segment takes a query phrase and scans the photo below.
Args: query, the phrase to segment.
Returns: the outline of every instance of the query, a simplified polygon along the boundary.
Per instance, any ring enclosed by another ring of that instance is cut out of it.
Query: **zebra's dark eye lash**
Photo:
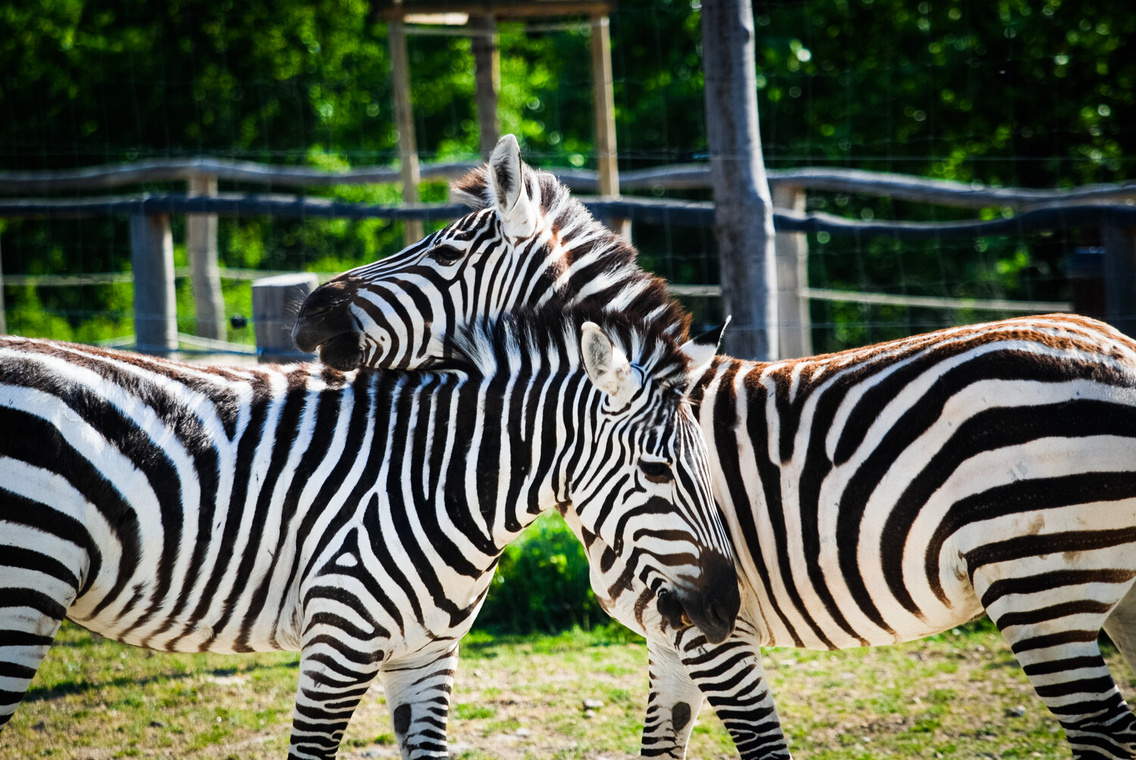
[[[647,480],[658,484],[667,483],[673,481],[673,473],[669,464],[663,461],[640,461],[640,468]]]
[[[441,244],[430,249],[428,254],[431,258],[442,264],[453,264],[460,260],[464,255],[462,251],[452,246],[445,244]]]

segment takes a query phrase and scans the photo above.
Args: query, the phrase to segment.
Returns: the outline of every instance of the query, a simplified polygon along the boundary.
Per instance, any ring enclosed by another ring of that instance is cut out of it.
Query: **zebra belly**
[[[1115,581],[1136,574],[1136,555],[1128,548],[1136,533],[1136,498],[1113,498],[1133,492],[1132,477],[1123,471],[1126,462],[1136,461],[1136,441],[1101,436],[1074,442],[1051,438],[985,453],[962,465],[925,504],[902,536],[888,538],[887,510],[868,508],[861,529],[855,579],[870,592],[867,601],[855,594],[840,563],[836,541],[823,542],[817,564],[824,584],[808,585],[808,574],[795,565],[789,574],[768,562],[759,569],[748,551],[740,559],[756,595],[768,644],[825,649],[894,643],[921,638],[960,625],[987,611],[995,619],[1006,612],[1040,608],[1070,594],[1109,606],[1118,602],[1129,586]],[[1073,584],[1072,577],[1080,589],[1054,592],[1055,585]]]
[[[761,632],[760,639],[761,646],[792,647],[819,650],[831,650],[895,644],[915,640],[939,633],[970,621],[983,614],[983,608],[967,582],[961,582],[951,605],[926,603],[918,616],[895,603],[879,604],[890,629],[862,622],[850,631],[834,622],[839,617],[848,620],[862,617],[863,611],[848,597],[841,598],[835,613],[820,605],[806,605],[804,611],[785,603],[772,601],[764,590],[754,592],[743,613],[750,627]]]
[[[152,580],[132,579],[129,586],[131,598],[140,602],[128,606],[125,611],[92,613],[105,590],[97,587],[75,601],[68,613],[68,619],[97,634],[127,644],[160,651],[185,652],[243,653],[269,651],[296,651],[300,650],[298,596],[295,592],[287,594],[282,605],[269,604],[255,617],[247,617],[248,598],[261,582],[250,578],[241,588],[219,592],[211,598],[190,592],[187,602],[181,599],[183,587],[172,588],[163,596],[158,596],[158,590]]]
[[[67,618],[94,632],[127,644],[163,651],[232,653],[299,649],[298,588],[294,578],[296,548],[290,540],[278,540],[280,522],[272,513],[257,527],[240,524],[234,544],[221,547],[225,521],[197,528],[198,503],[191,501],[181,509],[180,539],[171,555],[169,537],[153,507],[148,507],[147,493],[125,492],[139,522],[136,546],[124,538],[124,528],[107,525],[103,511],[88,505],[83,517],[99,553],[99,570],[69,608]],[[193,488],[186,484],[182,495],[194,500]],[[217,520],[233,518],[217,507]]]

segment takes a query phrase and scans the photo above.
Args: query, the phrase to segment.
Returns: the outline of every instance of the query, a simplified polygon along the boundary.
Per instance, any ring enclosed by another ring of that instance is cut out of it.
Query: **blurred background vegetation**
[[[1136,21],[1126,0],[754,0],[761,129],[767,167],[838,166],[1008,186],[1056,188],[1133,179],[1136,161]],[[328,168],[393,164],[397,155],[386,25],[365,0],[221,0],[18,0],[0,6],[0,170],[41,170],[156,158],[200,156]],[[887,238],[809,236],[811,287],[935,296],[1051,300],[1070,298],[1064,267],[1074,247],[1099,244],[1096,230],[1072,230],[1062,234],[906,244]],[[624,170],[706,160],[699,0],[620,0],[611,18],[619,163]],[[502,131],[519,135],[527,161],[542,168],[595,166],[587,24],[500,23]],[[302,220],[244,217],[220,220],[220,258],[225,269],[339,271],[394,253],[402,246],[402,228],[380,221]],[[589,594],[579,546],[550,518],[507,553],[483,619],[490,625],[548,630],[603,620]],[[473,62],[469,38],[415,34],[408,39],[416,133],[422,160],[478,159]],[[104,274],[130,271],[126,218],[0,221],[1,265],[6,275]],[[128,281],[73,287],[45,286],[30,281],[4,288],[9,332],[94,342],[131,333],[132,294]],[[827,302],[813,304],[814,347],[828,350],[999,315]],[[637,224],[634,235],[644,265],[676,283],[713,284],[719,282],[712,231]],[[944,220],[973,217],[973,212],[815,192],[808,208],[863,219]],[[397,203],[396,187],[341,187],[315,192],[353,201]],[[248,280],[223,279],[227,313],[250,315]],[[180,279],[178,310],[190,333],[194,313],[187,279]],[[184,219],[174,219],[177,262],[185,265]],[[252,327],[232,327],[230,340],[252,342]],[[445,187],[427,185],[425,200],[444,199]],[[670,197],[708,199],[705,192],[686,190]],[[693,303],[712,320],[714,305]]]
[[[1122,0],[756,0],[759,102],[766,164],[771,168],[840,166],[1008,186],[1052,188],[1131,179],[1136,148],[1136,50],[1123,43],[1136,35],[1136,16]],[[358,0],[254,2],[105,0],[24,0],[0,6],[0,169],[53,169],[141,159],[203,155],[325,168],[392,164],[397,156],[386,27],[370,3]],[[810,238],[810,286],[931,296],[1067,300],[1065,261],[1074,247],[1098,244],[1095,230],[1048,236],[901,244],[887,238]],[[705,160],[699,7],[695,0],[625,0],[611,17],[619,162],[624,169]],[[594,166],[588,25],[500,23],[502,130],[520,135],[527,160],[544,168]],[[250,217],[221,220],[221,261],[229,269],[340,271],[396,251],[403,244],[399,224]],[[417,139],[423,161],[478,158],[473,61],[468,37],[413,34],[408,41]],[[126,219],[74,221],[6,221],[0,229],[4,272],[27,275],[123,272],[129,269]],[[91,341],[131,333],[129,284],[76,287],[9,286],[5,292],[10,331]],[[824,351],[993,315],[814,302],[815,347]],[[641,225],[634,232],[644,265],[677,283],[714,284],[719,280],[711,230]],[[945,220],[972,217],[973,212],[814,192],[809,207],[855,218]],[[313,191],[355,201],[397,202],[397,190],[390,186]],[[225,283],[228,312],[249,315],[249,282]],[[193,307],[184,281],[180,313],[189,332]],[[232,340],[252,342],[249,327],[233,331]],[[425,199],[443,199],[445,187],[427,187]],[[692,303],[710,322],[714,304]],[[672,192],[673,197],[708,198],[704,192]]]

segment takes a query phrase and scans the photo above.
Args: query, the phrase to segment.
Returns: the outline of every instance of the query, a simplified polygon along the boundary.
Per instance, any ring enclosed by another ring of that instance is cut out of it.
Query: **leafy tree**
[[[755,0],[761,118],[766,161],[772,168],[826,164],[1013,185],[1054,187],[1131,178],[1136,145],[1136,56],[1123,43],[1136,32],[1136,17],[1122,0]],[[156,4],[133,0],[25,0],[0,6],[0,114],[4,121],[0,168],[46,169],[152,157],[209,154],[270,162],[338,166],[390,163],[396,157],[387,30],[366,0],[328,0],[237,3],[187,0]],[[627,168],[699,159],[706,154],[699,9],[692,0],[623,0],[611,19],[620,161]],[[813,238],[814,280],[835,287],[894,289],[942,295],[1062,296],[1060,270],[1068,241],[986,241],[984,249],[914,256],[891,241],[827,241]],[[588,24],[546,31],[502,21],[500,118],[504,130],[521,134],[528,156],[541,166],[594,166]],[[335,269],[371,260],[400,247],[399,229],[383,224],[247,219],[222,226],[222,260],[227,266]],[[472,55],[467,37],[413,35],[408,43],[418,143],[424,157],[474,158],[477,144]],[[4,232],[4,268],[10,272],[99,272],[125,269],[125,227],[119,222],[10,222]],[[712,236],[703,230],[638,229],[644,264],[677,281],[716,282]],[[820,195],[813,207],[854,217],[951,218],[971,212],[905,206],[881,200]],[[52,314],[67,315],[72,328],[110,302],[107,295],[40,291],[36,303]],[[397,198],[391,189],[338,188],[327,192],[343,198],[380,202]],[[824,309],[818,321],[846,324],[855,312],[867,323],[894,319],[887,313]],[[908,315],[903,331],[942,319],[938,314]],[[883,336],[871,330],[846,335],[850,341]],[[11,289],[8,306],[20,308],[24,294]],[[680,192],[672,196],[706,198],[706,192]]]

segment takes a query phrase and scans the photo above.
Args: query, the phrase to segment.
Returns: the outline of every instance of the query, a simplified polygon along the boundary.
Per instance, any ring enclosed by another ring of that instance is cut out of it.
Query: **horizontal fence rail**
[[[433,222],[451,220],[468,213],[468,207],[460,204],[433,204],[397,205],[356,203],[301,196],[225,193],[211,196],[188,196],[179,194],[116,196],[64,199],[0,199],[0,217],[28,217],[77,218],[112,215],[207,214],[221,216],[249,216],[262,215],[286,217],[341,218],[357,220],[376,218],[394,221],[417,220]]]
[[[1102,231],[1110,321],[1132,333],[1136,328],[1136,182],[1055,190],[1010,188],[840,168],[805,168],[767,172],[774,198],[781,339],[785,356],[811,353],[808,301],[825,300],[930,308],[1029,312],[1070,310],[1065,302],[927,297],[877,293],[859,293],[807,287],[807,234],[870,236],[914,241],[1006,236],[1091,227]],[[158,282],[186,274],[172,268],[169,215],[185,215],[200,336],[215,343],[224,333],[216,245],[216,218],[264,215],[297,218],[381,219],[411,224],[446,222],[467,212],[467,207],[454,203],[368,204],[301,195],[219,192],[217,182],[298,188],[400,183],[400,168],[366,167],[338,171],[202,157],[145,161],[57,171],[0,171],[0,218],[75,218],[112,215],[130,216],[135,272],[128,274],[10,276],[8,282],[46,286],[79,285],[118,281],[129,276],[150,295],[166,287]],[[948,207],[999,210],[997,218],[940,222],[864,220],[805,210],[805,193],[815,191],[899,200]],[[600,220],[713,228],[715,206],[710,202],[627,196],[584,197],[579,198]],[[710,189],[710,169],[705,163],[621,171],[618,189],[630,192]],[[29,194],[87,191],[172,182],[186,182],[188,192],[63,198],[28,198]],[[595,193],[600,185],[597,171],[565,168],[549,170],[576,193]],[[446,182],[459,178],[478,164],[468,162],[424,164],[419,171],[424,182]],[[137,340],[155,350],[172,350],[178,342],[175,330],[165,323],[160,332]],[[675,294],[703,297],[721,294],[717,285],[673,285]],[[161,262],[144,286],[137,278],[152,260]],[[156,322],[153,315],[136,314],[136,323]],[[257,275],[226,270],[225,275],[246,279]]]
[[[401,181],[400,169],[383,166],[330,170],[203,157],[190,159],[151,160],[54,171],[0,171],[0,193],[8,195],[106,188],[152,183],[187,181],[196,176],[211,176],[221,181],[294,187],[375,184],[395,184]],[[771,188],[785,187],[877,197],[942,206],[969,208],[1005,207],[1015,209],[1054,203],[1113,203],[1136,202],[1136,183],[1104,184],[1056,190],[992,187],[981,184],[844,168],[808,167],[788,170],[771,169],[766,172]],[[619,189],[630,191],[711,189],[709,165],[705,164],[685,164],[620,171]],[[452,182],[480,164],[472,161],[421,164],[420,173],[423,182]],[[549,170],[574,192],[597,193],[599,189],[598,171],[586,169],[554,168]]]
[[[221,181],[299,187],[374,184],[398,184],[401,180],[400,169],[388,167],[370,167],[333,171],[303,167],[271,165],[204,157],[184,160],[154,160],[54,171],[0,171],[0,193],[15,194],[97,189],[152,183],[187,181],[196,176],[212,176]],[[453,181],[479,165],[470,161],[421,165],[420,173],[422,181]]]
[[[269,216],[326,218],[448,221],[468,213],[468,206],[454,203],[424,203],[409,205],[364,204],[301,196],[224,193],[216,196],[150,195],[57,199],[0,199],[0,217],[19,218],[37,217],[72,218],[112,215],[211,214],[221,216]],[[1053,205],[1031,209],[1005,218],[938,222],[912,222],[850,219],[823,212],[798,212],[774,209],[774,222],[777,232],[804,233],[856,234],[911,239],[963,238],[1007,235],[1081,227],[1136,226],[1136,205]],[[714,225],[714,203],[625,197],[611,199],[582,196],[579,201],[599,218],[615,217],[648,224],[669,224],[708,228]]]

